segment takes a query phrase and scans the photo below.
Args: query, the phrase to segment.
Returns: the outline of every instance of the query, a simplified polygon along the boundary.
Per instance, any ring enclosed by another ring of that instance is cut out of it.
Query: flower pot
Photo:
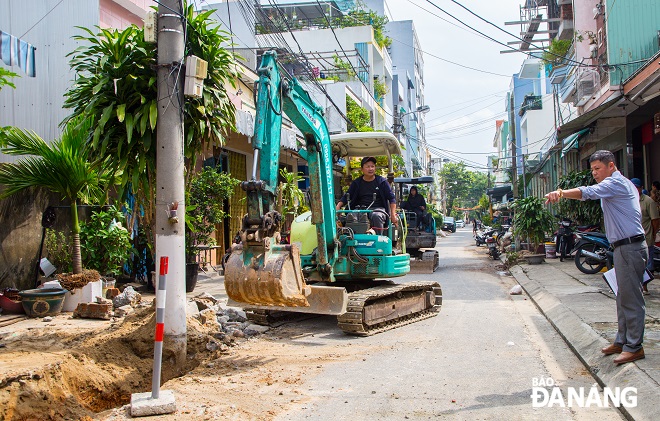
[[[97,296],[102,296],[102,281],[100,280],[94,282],[90,282],[82,288],[77,288],[72,291],[67,291],[62,309],[62,311],[69,312],[74,312],[79,303],[90,303],[94,301]]]
[[[65,289],[51,288],[44,288],[42,289],[35,289],[22,291],[18,294],[23,298],[21,302],[25,312],[30,317],[41,317],[59,314],[63,305],[64,297],[67,292]]]
[[[4,295],[5,294],[0,294],[0,309],[2,309],[2,314],[24,314],[25,312],[21,301],[12,299]]]
[[[193,263],[186,263],[186,271],[185,275],[186,285],[186,292],[193,292],[197,282],[198,276],[199,266],[197,262]]]

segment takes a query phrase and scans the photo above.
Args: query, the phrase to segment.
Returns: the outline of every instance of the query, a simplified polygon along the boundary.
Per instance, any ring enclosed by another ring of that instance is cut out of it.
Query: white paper
[[[607,283],[616,297],[617,293],[618,295],[618,286],[617,282],[614,268],[609,270],[603,274],[603,278]]]
[[[648,269],[645,269],[643,279],[643,284],[649,282],[654,279],[653,275],[650,273]]]
[[[603,274],[603,278],[608,284],[615,295],[615,297],[618,293],[618,286],[615,273],[614,268],[609,270]],[[644,270],[643,281],[644,284],[648,282],[653,279],[652,275],[650,274],[648,270]]]

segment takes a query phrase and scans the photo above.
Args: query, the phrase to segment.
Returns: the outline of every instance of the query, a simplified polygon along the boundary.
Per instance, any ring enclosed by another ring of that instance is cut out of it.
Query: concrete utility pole
[[[155,226],[156,262],[163,256],[169,257],[169,264],[164,325],[165,339],[164,345],[175,357],[177,366],[182,367],[185,362],[187,347],[185,275],[185,199],[184,174],[183,87],[182,80],[185,75],[184,62],[184,37],[182,19],[183,12],[180,0],[161,0],[158,9],[158,98],[156,188],[156,222]],[[175,206],[177,210],[175,218],[170,212]]]
[[[513,94],[510,99],[509,110],[510,127],[511,139],[512,163],[512,190],[514,199],[518,198],[517,168],[517,159],[516,130],[514,109],[514,99]]]

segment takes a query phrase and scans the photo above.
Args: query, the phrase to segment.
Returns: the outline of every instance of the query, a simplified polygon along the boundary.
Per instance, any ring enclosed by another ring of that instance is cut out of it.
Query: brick
[[[107,288],[106,296],[105,298],[109,299],[113,300],[112,299],[120,294],[120,290],[117,288],[109,288],[108,290]]]
[[[109,320],[111,317],[112,304],[108,303],[80,303],[77,307],[74,312],[73,317],[79,318],[100,319]]]

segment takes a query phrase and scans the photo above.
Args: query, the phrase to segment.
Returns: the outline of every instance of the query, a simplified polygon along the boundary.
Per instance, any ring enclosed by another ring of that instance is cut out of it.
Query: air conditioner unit
[[[600,76],[597,70],[593,69],[583,69],[579,75],[578,75],[576,87],[577,94],[576,99],[576,106],[582,106],[591,99],[594,94],[596,93],[600,86]]]

